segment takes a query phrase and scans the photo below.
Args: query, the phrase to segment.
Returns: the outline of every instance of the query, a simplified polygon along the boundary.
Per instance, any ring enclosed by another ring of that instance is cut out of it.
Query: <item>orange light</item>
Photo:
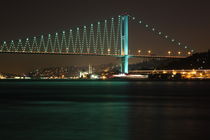
[[[164,74],[166,74],[168,72],[164,70],[163,73]]]

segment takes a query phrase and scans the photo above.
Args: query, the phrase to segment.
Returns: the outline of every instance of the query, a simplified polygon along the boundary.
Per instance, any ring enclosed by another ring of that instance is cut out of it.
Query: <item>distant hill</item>
[[[140,70],[157,69],[210,69],[210,49],[208,52],[196,53],[191,56],[188,57],[183,59],[169,60],[155,60],[155,59],[144,61],[140,63],[132,64],[129,65],[129,69],[132,70]]]
[[[182,59],[170,62],[171,63],[161,65],[157,68],[160,69],[210,69],[210,49],[208,52],[198,53],[196,53],[191,56],[184,59]]]

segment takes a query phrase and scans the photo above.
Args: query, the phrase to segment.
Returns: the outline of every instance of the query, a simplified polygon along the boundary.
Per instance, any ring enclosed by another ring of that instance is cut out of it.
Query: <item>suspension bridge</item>
[[[185,56],[181,56],[180,52],[175,56],[170,54],[166,56],[162,55],[151,55],[149,50],[147,55],[141,55],[139,51],[138,55],[129,53],[129,23],[134,22],[145,27],[146,29],[175,44],[179,47],[181,47],[187,50],[190,55],[195,50],[190,50],[188,46],[184,45],[183,44],[168,36],[151,26],[145,23],[141,20],[137,20],[136,18],[126,14],[109,19],[97,22],[88,26],[78,27],[63,31],[50,34],[43,35],[35,37],[27,37],[29,38],[1,42],[0,49],[0,53],[6,53],[31,54],[41,54],[64,55],[70,55],[93,56],[110,56],[117,57],[121,58],[121,73],[128,73],[129,58],[133,57],[144,58],[168,58],[179,59],[187,57]]]

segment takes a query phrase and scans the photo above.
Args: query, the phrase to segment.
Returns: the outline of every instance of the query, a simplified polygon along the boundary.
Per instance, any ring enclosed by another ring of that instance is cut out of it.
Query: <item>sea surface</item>
[[[0,140],[210,140],[210,82],[206,81],[139,81],[48,81],[26,81],[0,81]]]

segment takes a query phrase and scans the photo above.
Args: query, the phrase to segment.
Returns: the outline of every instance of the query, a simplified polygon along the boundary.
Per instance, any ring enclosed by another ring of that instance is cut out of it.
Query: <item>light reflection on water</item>
[[[85,82],[68,82],[0,82],[0,99],[1,103],[0,108],[0,139],[15,140],[21,139],[40,140],[64,140],[68,139],[77,140],[163,140],[184,140],[188,139],[193,140],[210,138],[208,135],[210,128],[210,95],[205,91],[210,89],[209,82],[115,82],[97,82],[93,81]]]

